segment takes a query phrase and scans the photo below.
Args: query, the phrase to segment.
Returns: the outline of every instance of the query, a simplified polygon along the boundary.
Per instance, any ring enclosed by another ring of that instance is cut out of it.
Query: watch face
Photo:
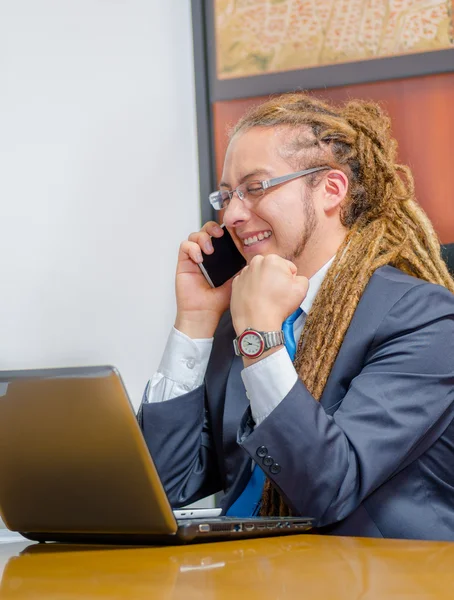
[[[265,344],[263,339],[261,335],[255,331],[249,330],[245,330],[241,335],[238,340],[238,345],[242,354],[247,357],[254,358],[260,356],[263,352]]]

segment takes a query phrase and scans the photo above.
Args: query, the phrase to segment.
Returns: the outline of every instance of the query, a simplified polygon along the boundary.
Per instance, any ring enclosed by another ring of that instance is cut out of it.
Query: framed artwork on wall
[[[310,89],[445,72],[454,70],[454,43],[453,0],[316,0],[213,0],[206,2],[206,17],[207,41],[211,50],[209,69],[213,98],[223,100],[292,89],[299,86]]]

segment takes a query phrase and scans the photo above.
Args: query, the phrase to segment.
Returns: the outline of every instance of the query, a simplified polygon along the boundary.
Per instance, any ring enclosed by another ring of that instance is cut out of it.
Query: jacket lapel
[[[227,470],[224,461],[224,441],[225,437],[224,428],[224,406],[230,402],[227,396],[229,375],[234,357],[233,340],[236,336],[231,319],[230,311],[226,311],[221,319],[215,335],[214,341],[206,376],[206,400],[208,404],[208,417],[211,421],[211,430],[214,432],[222,432],[221,438],[218,434],[213,441],[215,446],[218,459],[218,465],[224,484],[224,488],[227,487]]]
[[[237,434],[240,424],[242,416],[249,407],[249,403],[241,376],[241,372],[243,368],[243,362],[241,357],[235,357],[232,363],[227,383],[226,396],[223,418],[223,451],[226,458],[226,487],[230,488],[242,473],[243,469],[248,465],[250,470],[251,459],[237,443]]]

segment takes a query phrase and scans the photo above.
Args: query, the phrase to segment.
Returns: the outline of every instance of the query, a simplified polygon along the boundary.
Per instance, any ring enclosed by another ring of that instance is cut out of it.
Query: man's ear
[[[346,196],[348,191],[349,182],[347,177],[341,170],[330,170],[324,179],[324,198],[323,207],[325,212],[329,213],[338,208]]]

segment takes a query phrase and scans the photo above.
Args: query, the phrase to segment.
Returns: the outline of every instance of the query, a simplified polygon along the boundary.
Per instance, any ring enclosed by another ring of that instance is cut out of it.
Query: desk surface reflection
[[[0,585],[0,599],[14,599],[132,598],[139,599],[227,599],[247,597],[252,600],[280,599],[284,598],[353,599],[431,598],[452,599],[454,592],[454,543],[364,539],[300,535],[291,537],[204,544],[182,547],[149,547],[145,548],[68,545],[29,545],[18,553],[16,544],[11,546],[11,554],[7,560]]]

